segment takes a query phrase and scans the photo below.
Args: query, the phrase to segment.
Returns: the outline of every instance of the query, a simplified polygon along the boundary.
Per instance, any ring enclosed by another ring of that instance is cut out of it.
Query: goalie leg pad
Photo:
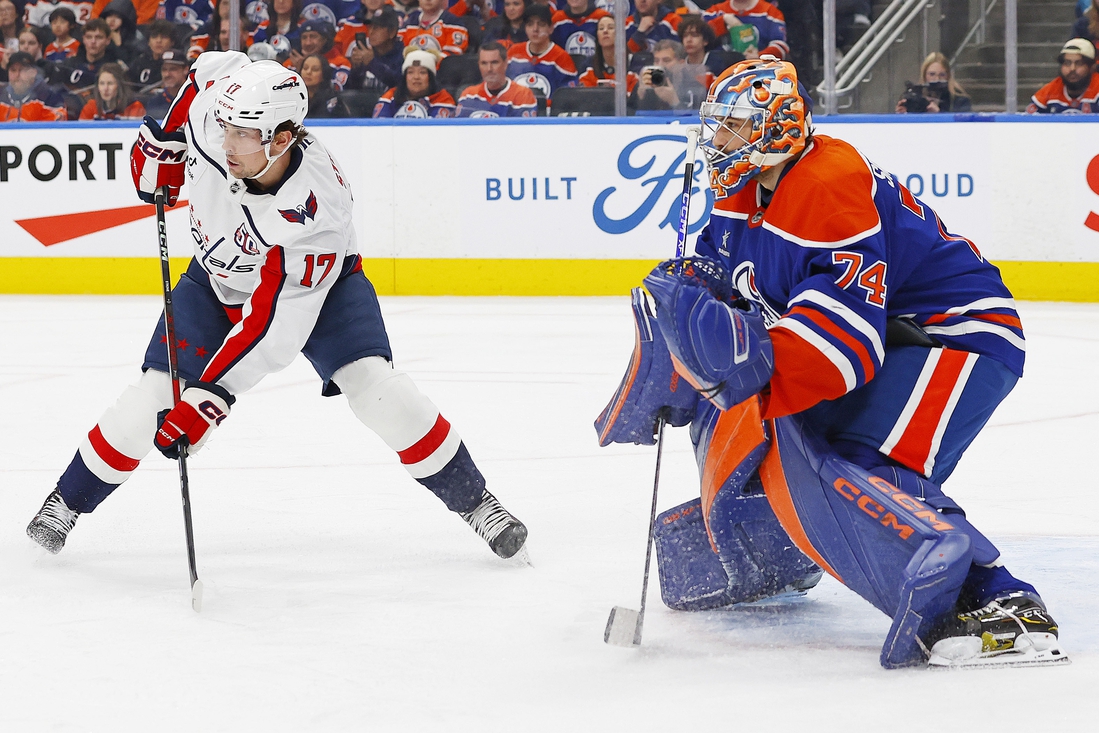
[[[837,456],[826,443],[807,430],[796,416],[771,421],[774,445],[760,469],[768,498],[780,522],[798,547],[828,572],[894,620],[879,657],[884,668],[907,666],[927,661],[919,640],[936,620],[953,608],[973,559],[969,535],[936,511],[883,479]]]
[[[701,610],[761,599],[784,592],[812,588],[823,572],[792,543],[769,506],[756,472],[769,446],[760,415],[756,397],[723,412],[708,404],[703,405],[692,429],[702,484],[701,498],[661,514],[654,530],[662,595],[665,605],[678,610]]]
[[[674,370],[669,352],[644,292],[639,288],[634,288],[631,293],[635,330],[635,345],[627,371],[613,397],[595,421],[600,447],[615,443],[654,444],[657,421],[662,415],[670,425],[677,427],[688,424],[694,418],[699,396]]]
[[[758,393],[770,380],[774,367],[773,350],[759,306],[743,299],[733,300],[728,275],[720,264],[705,258],[688,258],[661,263],[643,281],[657,303],[657,318],[671,354],[674,367],[705,397],[722,409],[727,409]]]

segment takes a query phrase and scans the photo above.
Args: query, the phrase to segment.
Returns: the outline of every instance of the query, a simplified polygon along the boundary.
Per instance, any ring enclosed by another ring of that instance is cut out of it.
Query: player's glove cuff
[[[158,429],[154,439],[155,447],[169,458],[177,459],[189,445],[188,455],[194,455],[201,449],[214,427],[218,426],[229,414],[231,404],[236,400],[225,389],[215,384],[198,382],[184,390],[178,403],[174,408],[160,412]]]

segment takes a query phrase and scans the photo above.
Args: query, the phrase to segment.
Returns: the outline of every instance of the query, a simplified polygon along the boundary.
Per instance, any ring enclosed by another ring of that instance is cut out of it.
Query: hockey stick
[[[177,343],[175,338],[174,315],[165,215],[166,187],[157,188],[155,196],[163,293],[169,372],[173,393],[173,404],[180,403],[181,391],[178,367]],[[203,585],[197,572],[189,491],[189,483],[186,459],[186,447],[182,446],[178,460],[191,588],[192,609],[197,612],[201,611],[203,591]]]
[[[657,431],[657,452],[651,509],[648,529],[645,564],[639,611],[617,606],[613,607],[609,615],[604,635],[604,642],[618,646],[635,647],[640,646],[641,642],[657,513],[657,504],[665,418],[659,417]],[[689,210],[695,158],[699,136],[698,128],[687,128],[687,148],[679,226],[677,234],[676,257],[682,257],[685,252]]]

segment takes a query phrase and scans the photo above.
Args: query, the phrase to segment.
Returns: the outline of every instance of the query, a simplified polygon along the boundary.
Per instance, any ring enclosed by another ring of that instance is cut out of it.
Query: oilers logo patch
[[[581,54],[586,56],[590,56],[594,55],[596,45],[594,36],[585,32],[581,31],[572,34],[567,40],[565,48],[568,54]]]
[[[394,118],[426,119],[430,116],[427,109],[419,100],[408,100],[394,113]]]
[[[421,33],[411,40],[410,45],[419,49],[429,51],[435,51],[441,53],[442,49],[437,39],[426,33]]]
[[[262,0],[252,0],[246,4],[246,14],[250,22],[258,26],[261,23],[268,20],[268,16],[267,3]]]
[[[305,203],[291,210],[278,210],[279,214],[287,221],[293,223],[305,224],[307,219],[314,220],[318,209],[318,204],[314,193],[310,191]]]
[[[311,3],[304,6],[299,17],[304,21],[326,21],[335,29],[337,19],[333,10],[323,3]]]
[[[756,284],[753,261],[746,261],[739,264],[734,270],[731,278],[733,286],[741,296],[758,304],[761,308],[765,323],[769,328],[781,318],[781,314],[772,307],[762,296]]]
[[[281,34],[275,34],[268,39],[268,43],[275,49],[278,54],[289,54],[292,49],[291,44],[287,37]]]
[[[493,111],[489,110],[477,110],[470,114],[468,117],[478,119],[497,118],[501,115]]]
[[[258,245],[255,240],[249,233],[246,228],[245,224],[242,223],[236,231],[234,235],[234,243],[240,248],[243,253],[248,255],[257,256],[261,253]]]
[[[194,29],[201,25],[201,21],[196,11],[190,7],[181,5],[176,8],[173,14],[172,22],[179,24],[187,25]]]
[[[545,98],[550,97],[552,89],[548,78],[541,74],[532,72],[520,75],[514,79],[517,83],[534,91],[540,91]]]

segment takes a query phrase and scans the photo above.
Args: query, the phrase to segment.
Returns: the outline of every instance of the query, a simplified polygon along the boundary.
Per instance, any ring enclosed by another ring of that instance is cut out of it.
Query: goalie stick
[[[169,374],[172,383],[173,397],[173,404],[180,403],[181,389],[178,368],[174,322],[174,312],[171,291],[172,290],[165,218],[166,187],[157,188],[155,196],[165,320]],[[178,461],[191,589],[191,599],[192,607],[195,612],[200,612],[202,607],[203,585],[198,576],[196,564],[189,486],[186,458],[187,454],[185,446],[181,446]]]
[[[658,420],[657,435],[657,455],[654,476],[653,492],[647,538],[645,563],[639,611],[615,605],[610,612],[604,634],[605,643],[618,646],[637,647],[641,644],[656,518],[659,482],[665,421],[663,417]],[[699,134],[698,128],[688,128],[680,219],[677,233],[676,258],[684,257],[688,226],[690,199]]]

